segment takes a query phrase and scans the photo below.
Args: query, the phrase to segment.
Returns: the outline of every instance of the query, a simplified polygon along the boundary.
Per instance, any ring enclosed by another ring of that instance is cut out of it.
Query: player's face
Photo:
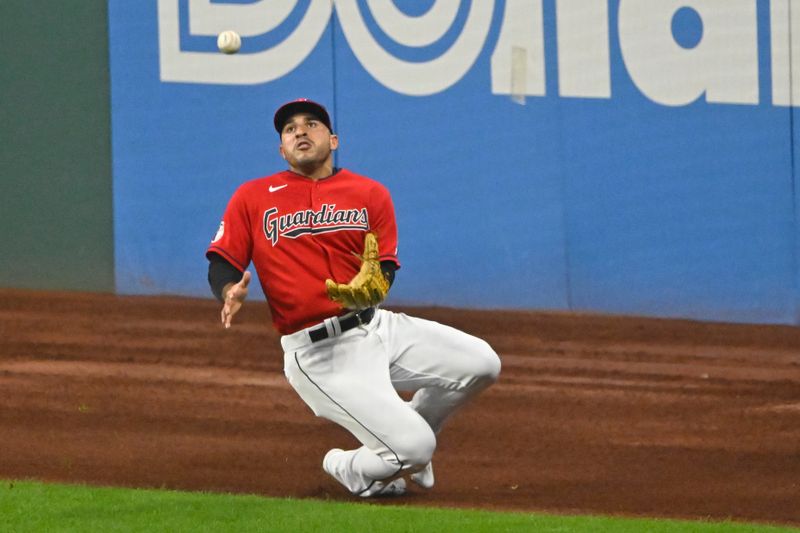
[[[321,167],[332,164],[332,151],[338,147],[338,138],[320,121],[312,115],[305,113],[301,113],[291,117],[285,124],[281,133],[281,139],[280,152],[291,168],[306,173],[312,172]]]

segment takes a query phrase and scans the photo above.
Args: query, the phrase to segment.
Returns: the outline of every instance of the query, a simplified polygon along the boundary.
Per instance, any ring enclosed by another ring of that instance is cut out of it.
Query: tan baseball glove
[[[347,284],[338,283],[330,279],[326,279],[326,289],[329,298],[346,308],[360,310],[376,305],[384,300],[388,293],[389,285],[380,267],[378,243],[375,234],[370,232],[366,234],[364,242],[364,253],[360,256],[362,263],[359,273]]]

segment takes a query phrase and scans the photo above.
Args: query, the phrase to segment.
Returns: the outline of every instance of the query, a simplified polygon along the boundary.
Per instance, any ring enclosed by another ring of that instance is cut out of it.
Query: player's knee
[[[479,356],[475,358],[474,375],[474,381],[475,385],[481,388],[487,387],[493,383],[498,379],[501,368],[500,358],[487,342],[481,340],[480,345]]]
[[[415,431],[408,431],[394,441],[392,448],[406,468],[412,468],[427,465],[431,460],[436,447],[436,438],[432,429],[426,424],[420,424],[420,428]]]

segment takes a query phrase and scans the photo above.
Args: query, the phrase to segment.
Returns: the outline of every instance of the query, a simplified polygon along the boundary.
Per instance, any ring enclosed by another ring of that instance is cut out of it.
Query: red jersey
[[[344,169],[340,169],[329,177],[316,181],[288,170],[247,182],[239,187],[228,204],[219,230],[207,251],[217,253],[241,271],[253,263],[270,308],[274,325],[281,334],[289,334],[344,312],[343,307],[327,298],[325,279],[346,283],[359,271],[361,260],[352,253],[362,254],[365,232],[370,231],[377,235],[381,261],[390,260],[397,264],[397,230],[393,206],[389,192],[382,184]]]

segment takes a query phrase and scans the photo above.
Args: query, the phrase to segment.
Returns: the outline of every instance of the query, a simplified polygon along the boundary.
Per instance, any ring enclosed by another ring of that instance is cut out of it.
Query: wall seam
[[[332,119],[335,130],[338,131],[338,97],[337,74],[337,48],[336,35],[337,19],[334,0],[330,0],[331,4],[330,30],[331,50],[332,55],[331,59],[332,73],[332,100],[331,105]],[[338,151],[334,151],[334,166],[338,168]]]
[[[796,180],[795,127],[794,79],[793,66],[793,32],[792,3],[791,0],[788,4],[788,32],[789,94],[790,154],[790,179],[792,199],[792,220],[793,224],[792,243],[792,252],[791,256],[793,279],[792,278],[794,312],[793,321],[795,325],[800,325],[800,290],[798,286],[798,277],[800,277],[800,270],[798,266],[798,246],[800,246],[800,239],[798,239],[797,192]]]

